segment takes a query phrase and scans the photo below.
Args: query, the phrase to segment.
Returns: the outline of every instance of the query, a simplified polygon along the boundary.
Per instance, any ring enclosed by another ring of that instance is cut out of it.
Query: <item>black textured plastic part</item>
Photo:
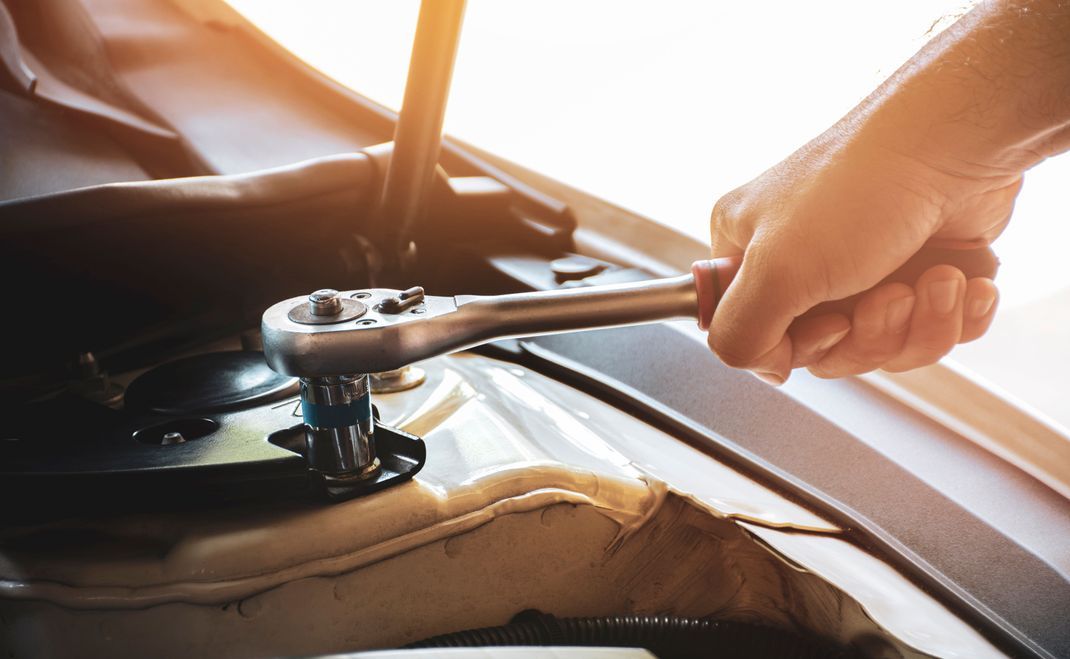
[[[371,494],[412,479],[426,464],[426,444],[421,438],[403,431],[380,423],[378,410],[373,406],[375,421],[374,444],[381,467],[375,475],[363,480],[343,483],[315,472],[310,472],[312,490],[320,497],[334,501],[340,501]],[[306,450],[304,426],[300,424],[268,435],[268,442],[303,456]]]
[[[790,659],[831,658],[855,656],[846,650],[822,640],[770,627],[731,621],[660,615],[625,615],[598,617],[564,618],[529,611],[521,613],[508,625],[467,630],[437,636],[406,646],[412,648],[483,647],[492,646],[573,646],[645,648],[661,659],[673,659],[777,657]]]
[[[260,501],[316,501],[345,499],[368,494],[408,481],[425,465],[426,445],[419,437],[376,423],[376,442],[382,468],[376,476],[354,488],[328,489],[320,475],[309,469],[303,456],[304,436],[301,425],[267,435],[257,428],[292,421],[297,400],[257,410],[192,417],[150,415],[113,410],[69,395],[23,407],[11,416],[0,444],[0,500],[13,503],[0,508],[0,523],[25,523],[106,510],[110,512],[154,511],[208,507]],[[191,422],[207,426],[206,434],[191,433],[191,440],[173,446],[134,438],[143,432],[157,434],[166,430],[183,430]]]
[[[175,360],[153,368],[141,375],[130,384],[124,398],[125,406],[132,411],[172,415],[195,415],[246,408],[296,395],[298,390],[298,379],[274,372],[267,364],[262,352],[246,351],[225,351],[200,354]]]

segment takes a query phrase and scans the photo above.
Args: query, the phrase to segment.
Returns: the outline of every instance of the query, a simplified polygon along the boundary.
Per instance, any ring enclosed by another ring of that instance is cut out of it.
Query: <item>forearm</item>
[[[1015,176],[1048,156],[1070,149],[1070,0],[1007,0],[1000,2],[984,2],[928,44],[857,108],[850,122],[883,147],[917,158],[936,168],[956,176],[985,177]]]
[[[713,209],[711,237],[716,254],[744,253],[740,270],[720,301],[710,327],[709,345],[728,365],[749,369],[770,382],[783,382],[794,367],[806,366],[819,377],[837,377],[883,368],[898,372],[934,363],[957,344],[982,336],[992,321],[999,294],[990,278],[967,276],[952,265],[935,265],[912,282],[881,282],[929,242],[973,247],[994,240],[1008,223],[1025,169],[1070,146],[1070,0],[1004,0],[984,3],[937,37],[837,124],[756,179],[724,196]],[[849,318],[838,313],[806,315],[819,304],[863,293]]]

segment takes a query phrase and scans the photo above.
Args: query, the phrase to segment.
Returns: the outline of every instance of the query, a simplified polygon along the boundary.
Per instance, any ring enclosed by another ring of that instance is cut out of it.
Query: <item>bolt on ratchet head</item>
[[[264,313],[262,323],[264,350],[269,365],[279,373],[306,378],[390,371],[427,358],[473,347],[493,340],[657,322],[670,319],[695,318],[702,329],[708,329],[719,300],[741,266],[740,256],[694,262],[690,274],[641,282],[486,296],[427,296],[419,286],[403,291],[380,289],[336,292],[327,288],[312,295],[318,299],[295,297],[275,304]],[[967,277],[994,277],[999,262],[988,247],[967,250],[925,246],[883,282],[895,281],[912,284],[928,268],[943,262],[960,268]],[[806,314],[850,313],[859,295],[817,306]],[[340,299],[338,306],[321,298]],[[328,304],[338,312],[328,314]]]

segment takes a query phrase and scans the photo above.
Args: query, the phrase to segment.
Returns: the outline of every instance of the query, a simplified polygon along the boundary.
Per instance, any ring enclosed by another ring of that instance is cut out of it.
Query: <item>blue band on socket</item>
[[[301,404],[304,423],[317,428],[337,428],[358,425],[372,417],[370,394],[365,395],[345,405],[331,405],[319,404],[303,400]]]

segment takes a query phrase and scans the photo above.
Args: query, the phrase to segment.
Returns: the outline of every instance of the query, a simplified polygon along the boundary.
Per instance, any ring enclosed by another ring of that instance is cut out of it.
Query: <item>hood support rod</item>
[[[377,221],[383,239],[380,243],[383,257],[390,260],[386,265],[389,270],[407,269],[413,257],[412,233],[426,213],[441,148],[443,124],[465,7],[465,0],[422,0],[409,67],[403,102],[394,133],[394,147],[383,186],[383,193]]]

